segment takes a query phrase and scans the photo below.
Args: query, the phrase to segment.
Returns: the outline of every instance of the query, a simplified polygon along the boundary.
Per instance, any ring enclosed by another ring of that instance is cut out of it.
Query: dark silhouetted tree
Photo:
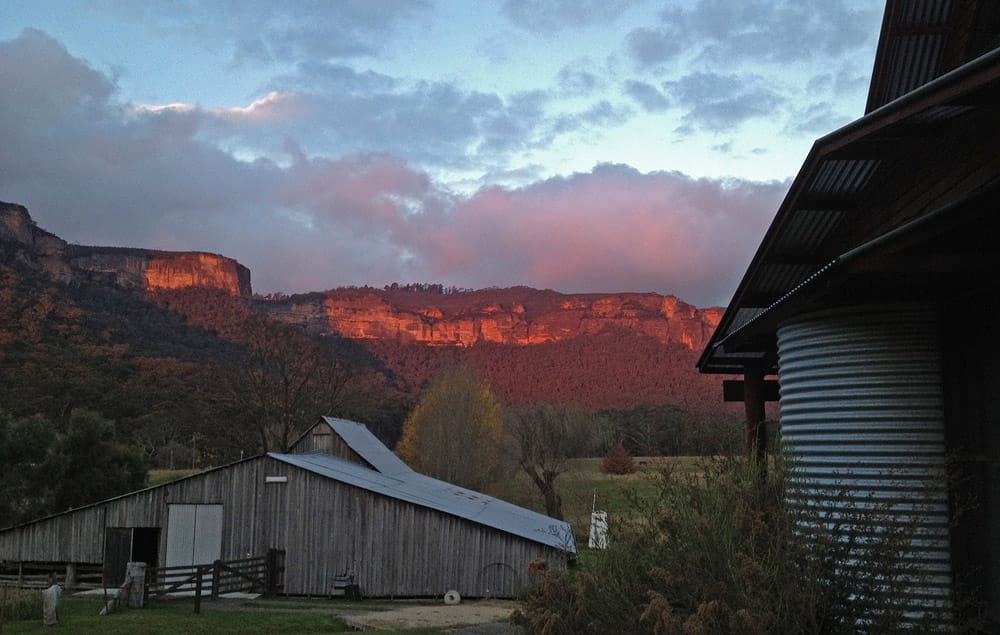
[[[263,451],[285,451],[301,432],[323,415],[336,414],[348,395],[354,373],[348,364],[317,340],[295,328],[261,316],[251,316],[246,321],[241,339],[246,348],[246,357],[230,378],[229,388],[238,410],[252,421]]]

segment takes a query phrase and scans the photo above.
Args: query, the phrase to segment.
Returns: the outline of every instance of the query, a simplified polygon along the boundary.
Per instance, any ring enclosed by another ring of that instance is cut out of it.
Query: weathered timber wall
[[[0,559],[17,561],[102,563],[105,527],[162,527],[158,561],[165,561],[168,504],[223,504],[223,560],[263,554],[269,547],[285,550],[284,591],[291,594],[329,594],[334,576],[350,573],[366,596],[433,596],[454,588],[465,596],[511,597],[522,589],[530,559],[545,556],[556,567],[564,561],[561,551],[486,526],[325,478],[268,457],[259,457],[0,532]],[[265,483],[266,476],[287,476],[286,483]]]
[[[0,532],[0,559],[20,561],[101,563],[103,559],[105,527],[159,527],[165,530],[169,503],[224,504],[222,558],[233,559],[263,553],[257,526],[257,487],[263,487],[262,458],[255,458],[169,483],[105,501]],[[159,562],[165,561],[166,540],[163,534],[159,546]]]

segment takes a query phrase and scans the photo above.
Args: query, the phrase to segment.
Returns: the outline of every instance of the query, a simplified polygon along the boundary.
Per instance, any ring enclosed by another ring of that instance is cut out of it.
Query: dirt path
[[[430,605],[406,605],[372,611],[351,611],[340,615],[351,627],[367,629],[420,628],[453,628],[491,623],[506,623],[511,613],[517,606],[515,602],[491,600],[465,602],[455,605],[436,604]]]

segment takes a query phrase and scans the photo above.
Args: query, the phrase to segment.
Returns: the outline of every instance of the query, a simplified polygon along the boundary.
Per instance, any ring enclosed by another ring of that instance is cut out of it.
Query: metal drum
[[[873,563],[861,546],[844,566],[860,568],[882,566],[887,576],[897,572],[895,597],[903,603],[905,619],[944,626],[951,621],[952,589],[940,336],[936,314],[930,306],[889,305],[880,307],[858,307],[804,315],[789,320],[778,329],[782,445],[791,462],[787,501],[792,508],[804,512],[805,535],[840,524],[842,532],[856,531],[862,536],[893,534],[902,549]]]

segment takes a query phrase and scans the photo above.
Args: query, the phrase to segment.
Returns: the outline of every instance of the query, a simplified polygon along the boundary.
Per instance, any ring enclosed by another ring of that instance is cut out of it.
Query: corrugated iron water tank
[[[895,305],[841,309],[799,316],[784,323],[778,330],[782,445],[791,461],[787,499],[790,507],[803,513],[802,530],[808,538],[837,526],[841,542],[854,532],[866,539],[882,535],[882,544],[900,548],[874,557],[862,547],[852,550],[843,567],[859,575],[875,573],[875,588],[893,586],[893,600],[901,602],[905,619],[943,627],[951,621],[952,583],[939,328],[934,310],[930,306]]]

